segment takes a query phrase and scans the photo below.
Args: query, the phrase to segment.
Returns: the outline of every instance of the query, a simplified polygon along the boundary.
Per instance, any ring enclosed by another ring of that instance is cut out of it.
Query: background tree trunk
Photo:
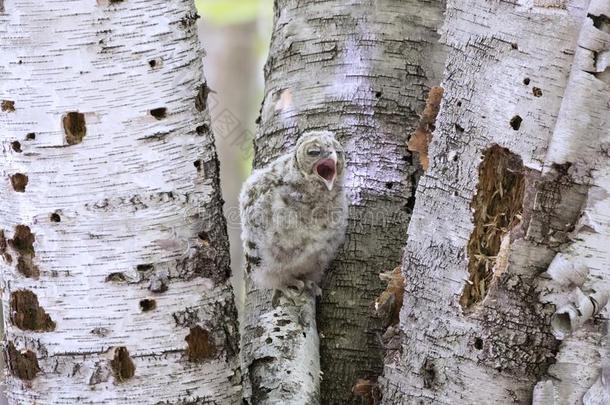
[[[5,348],[9,369],[8,394],[12,404],[107,403],[118,404],[237,403],[240,399],[236,314],[229,282],[228,244],[218,184],[218,165],[206,105],[207,90],[202,79],[202,55],[196,35],[196,14],[191,0],[127,2],[98,0],[51,3],[5,2],[0,19],[1,127],[4,181],[0,185],[0,243],[6,335]]]
[[[326,129],[336,132],[347,153],[348,163],[346,182],[350,200],[350,218],[347,240],[323,284],[323,295],[318,307],[321,364],[323,373],[321,399],[322,404],[344,404],[358,399],[351,392],[358,379],[375,380],[382,370],[381,336],[383,320],[375,317],[373,302],[385,287],[378,275],[397,266],[406,238],[406,231],[413,202],[413,191],[419,166],[407,148],[408,136],[417,126],[429,86],[440,81],[443,53],[437,42],[436,30],[442,14],[442,2],[356,0],[347,5],[342,1],[306,2],[291,0],[278,0],[275,4],[275,22],[269,59],[266,66],[266,88],[255,147],[255,166],[263,166],[295,144],[300,133],[314,129]],[[252,403],[272,402],[273,395],[282,390],[308,396],[308,403],[316,403],[317,363],[308,356],[298,357],[316,345],[315,324],[309,317],[313,314],[312,308],[272,307],[268,293],[250,290],[247,297],[244,336],[244,354],[246,381],[252,384]],[[299,371],[308,376],[305,388],[289,375],[291,365],[300,364]],[[282,399],[292,403],[301,403],[289,394]]]
[[[599,375],[605,329],[603,323],[588,323],[560,345],[557,314],[565,304],[574,307],[575,297],[599,294],[608,290],[608,216],[610,212],[608,141],[609,91],[607,75],[608,59],[601,57],[609,48],[607,1],[546,1],[491,2],[472,0],[449,2],[443,37],[450,49],[443,84],[445,95],[430,148],[431,168],[420,181],[403,264],[406,281],[405,300],[401,316],[402,348],[387,355],[384,382],[384,403],[530,403],[535,382],[552,377],[538,386],[536,404],[578,403]],[[562,283],[558,273],[571,278],[588,266],[590,275],[579,280]],[[596,295],[598,306],[605,306],[604,298]],[[558,402],[545,402],[541,398],[546,397]]]

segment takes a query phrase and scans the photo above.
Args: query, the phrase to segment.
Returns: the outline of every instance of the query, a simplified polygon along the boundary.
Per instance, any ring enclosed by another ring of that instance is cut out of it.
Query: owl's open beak
[[[337,175],[337,169],[336,167],[337,163],[337,159],[335,155],[330,158],[322,159],[317,162],[314,169],[318,176],[322,178],[329,191],[331,191],[334,185],[335,180]]]

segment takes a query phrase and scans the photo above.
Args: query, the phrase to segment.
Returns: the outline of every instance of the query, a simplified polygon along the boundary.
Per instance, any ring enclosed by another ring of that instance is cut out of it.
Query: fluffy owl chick
[[[324,272],[344,239],[347,221],[347,201],[343,184],[343,177],[345,161],[342,147],[331,132],[308,132],[300,138],[294,150],[280,157],[264,168],[255,170],[243,186],[240,197],[240,211],[242,227],[242,236],[248,269],[252,279],[257,287],[279,290],[287,293],[290,286],[301,292],[306,285],[319,295],[320,291],[318,285]]]

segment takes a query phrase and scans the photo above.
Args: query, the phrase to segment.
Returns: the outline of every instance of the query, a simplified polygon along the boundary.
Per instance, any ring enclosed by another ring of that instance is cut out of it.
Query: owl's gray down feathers
[[[283,290],[292,286],[301,287],[309,282],[319,283],[325,270],[334,257],[337,250],[343,242],[347,223],[347,200],[343,184],[344,158],[341,146],[330,132],[316,132],[303,135],[295,149],[273,161],[266,167],[254,171],[243,186],[240,197],[240,212],[242,227],[242,239],[246,255],[247,269],[256,287]],[[331,189],[330,180],[322,178],[333,176],[319,168],[324,157],[336,156],[336,176]],[[321,156],[309,156],[319,152]]]

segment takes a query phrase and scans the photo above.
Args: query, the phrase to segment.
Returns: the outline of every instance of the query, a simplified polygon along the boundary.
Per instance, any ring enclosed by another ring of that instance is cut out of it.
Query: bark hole
[[[437,373],[436,372],[435,365],[431,359],[426,359],[420,371],[424,383],[424,387],[428,389],[432,388],[435,382]]]
[[[156,301],[153,299],[143,299],[145,300],[141,300],[139,304],[141,309],[143,312],[147,312],[155,309],[156,307]]]
[[[196,130],[197,134],[202,135],[206,134],[209,130],[209,126],[206,124],[196,127]]]
[[[11,374],[22,380],[33,380],[36,376],[36,375],[40,370],[36,354],[30,350],[22,351],[17,350],[12,342],[8,342],[5,353],[6,362],[8,365],[9,370]]]
[[[54,331],[56,324],[39,304],[37,297],[32,291],[26,290],[19,290],[11,293],[10,304],[10,321],[21,330],[44,331]]]
[[[523,120],[519,115],[515,115],[510,121],[510,125],[515,131],[519,129]]]
[[[25,192],[26,187],[28,183],[28,177],[24,174],[20,173],[16,173],[10,177],[12,186],[15,192]]]
[[[69,112],[63,116],[62,121],[65,134],[65,138],[68,145],[73,145],[81,143],[86,134],[86,126],[85,117],[83,113],[75,112]]]
[[[518,50],[519,48],[517,43],[511,43],[511,48],[514,50]]]
[[[28,133],[26,136],[26,140],[35,140],[36,138],[36,134],[34,133]]]
[[[529,85],[530,83],[530,79],[526,77],[525,79],[524,77],[523,84],[525,85]]]
[[[6,100],[2,100],[1,104],[0,102],[1,110],[4,112],[14,112],[15,110],[15,103],[14,101]]]
[[[153,69],[158,69],[162,67],[162,62],[163,62],[161,58],[155,58],[157,59],[152,59],[148,62],[150,67]]]
[[[523,206],[525,183],[524,167],[521,158],[507,149],[494,145],[484,153],[482,162],[479,168],[479,182],[476,194],[471,204],[471,208],[473,212],[474,226],[467,248],[469,260],[468,270],[469,278],[460,301],[461,305],[465,309],[481,301],[485,296],[494,277],[502,271],[507,264],[507,260],[502,258],[508,254],[510,231],[520,223]]]
[[[193,163],[197,171],[200,172],[202,167],[202,163],[201,160],[198,160]]]
[[[150,110],[150,115],[151,115],[158,120],[162,120],[162,119],[166,118],[167,114],[167,108],[163,107],[159,108],[157,108]]]
[[[480,350],[484,349],[483,348],[483,341],[482,339],[477,337],[476,339],[475,337],[474,345],[475,349]]]
[[[543,94],[541,89],[537,87],[533,87],[532,92],[535,97],[541,97],[542,95]]]
[[[216,353],[216,348],[208,331],[198,326],[196,326],[190,329],[190,333],[185,338],[188,346],[186,351],[189,361],[194,362],[201,362],[208,359],[212,359]]]
[[[61,222],[61,218],[59,214],[57,213],[52,213],[50,216],[50,220],[51,222],[55,222],[57,223]]]
[[[154,266],[151,264],[139,264],[141,265],[137,265],[136,268],[138,272],[145,272],[150,271],[154,269]]]
[[[106,277],[105,282],[126,282],[127,278],[124,273],[120,272],[115,272],[110,274]]]
[[[18,141],[13,141],[11,144],[12,148],[15,152],[20,153],[22,152],[21,143]]]
[[[115,349],[113,361],[112,359],[111,363],[111,367],[114,373],[115,379],[121,382],[133,377],[135,374],[135,366],[133,362],[126,347],[119,347]]]
[[[381,91],[377,91],[375,94],[376,99],[377,98],[381,98],[383,94]]]

